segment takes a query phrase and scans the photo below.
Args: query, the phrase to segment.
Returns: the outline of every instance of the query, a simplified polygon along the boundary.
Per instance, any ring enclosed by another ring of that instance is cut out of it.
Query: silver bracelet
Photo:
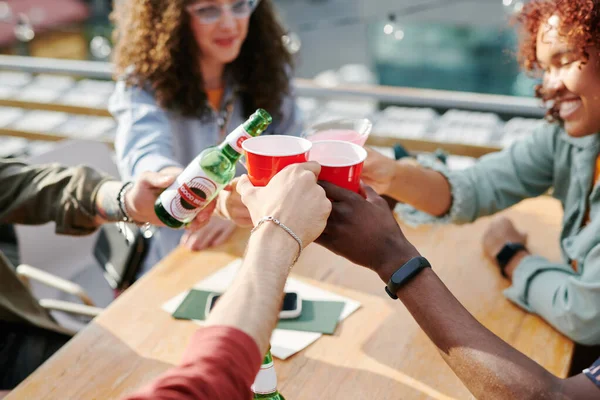
[[[123,216],[123,222],[132,223],[139,225],[145,224],[134,220],[130,215],[128,211],[126,206],[125,197],[127,193],[133,186],[133,182],[126,182],[119,191],[118,196],[118,202],[119,208]]]
[[[259,220],[255,227],[251,230],[251,234],[255,232],[263,223],[268,221],[272,222],[280,227],[290,235],[294,239],[295,239],[299,246],[299,252],[294,260],[292,266],[296,263],[300,256],[302,252],[303,248],[303,243],[301,239],[289,228],[284,224],[277,219],[271,216],[266,216]]]

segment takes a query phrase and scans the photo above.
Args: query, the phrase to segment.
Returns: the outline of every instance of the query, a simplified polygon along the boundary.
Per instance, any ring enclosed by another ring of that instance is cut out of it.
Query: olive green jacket
[[[65,168],[57,165],[31,166],[16,160],[0,159],[0,223],[34,224],[43,224],[52,221],[56,223],[56,233],[78,235],[89,234],[97,228],[95,221],[95,197],[100,184],[109,179],[87,167]],[[27,323],[60,332],[65,331],[57,325],[46,311],[40,307],[27,288],[17,277],[10,262],[0,252],[0,321]]]

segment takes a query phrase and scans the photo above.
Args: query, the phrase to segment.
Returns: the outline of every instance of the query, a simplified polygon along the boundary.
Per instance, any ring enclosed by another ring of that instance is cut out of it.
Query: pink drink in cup
[[[268,135],[255,137],[248,139],[242,143],[246,160],[245,165],[251,183],[256,186],[266,186],[273,177],[280,171],[291,164],[307,162],[312,143],[305,139],[291,136],[279,135]]]
[[[353,143],[335,140],[325,141],[314,142],[309,156],[309,160],[318,162],[322,166],[319,179],[330,182],[336,185],[355,192],[359,194],[360,188],[360,178],[367,153],[362,147]]]
[[[312,142],[333,140],[338,141],[350,142],[364,147],[372,128],[372,123],[367,119],[339,119],[317,124],[311,127],[301,135]]]

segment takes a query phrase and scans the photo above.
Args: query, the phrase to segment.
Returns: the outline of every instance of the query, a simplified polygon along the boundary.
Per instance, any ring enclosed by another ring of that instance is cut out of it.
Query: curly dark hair
[[[114,35],[116,46],[114,61],[116,66],[115,77],[124,77],[130,86],[142,83],[150,86],[159,105],[166,109],[177,111],[186,116],[205,116],[209,110],[199,65],[189,60],[198,60],[199,48],[191,32],[190,21],[185,8],[192,0],[128,0],[115,9],[112,17],[116,27]],[[281,40],[285,32],[279,23],[271,0],[262,0],[250,18],[247,37],[236,60],[227,66],[239,88],[244,107],[244,112],[247,117],[257,108],[264,108],[277,118],[284,98],[290,91],[290,70],[293,66],[293,59]]]
[[[542,69],[536,57],[538,32],[551,16],[555,15],[560,18],[560,34],[571,44],[577,47],[583,64],[589,61],[588,49],[591,47],[600,50],[600,0],[532,0],[524,6],[523,10],[517,15],[514,21],[519,25],[519,39],[518,60],[524,70],[534,73],[539,73]],[[543,85],[537,85],[535,95],[545,101],[550,99],[551,95],[544,91]],[[557,105],[548,110],[547,117],[550,121],[560,121]]]

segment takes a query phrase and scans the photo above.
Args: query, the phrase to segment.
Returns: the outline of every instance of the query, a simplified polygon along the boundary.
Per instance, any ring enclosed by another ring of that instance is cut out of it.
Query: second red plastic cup
[[[337,141],[319,141],[313,142],[313,146],[310,151],[309,160],[318,162],[322,167],[319,179],[330,182],[336,185],[355,192],[359,194],[360,188],[360,178],[365,160],[367,156],[367,152],[360,146],[349,142]]]

